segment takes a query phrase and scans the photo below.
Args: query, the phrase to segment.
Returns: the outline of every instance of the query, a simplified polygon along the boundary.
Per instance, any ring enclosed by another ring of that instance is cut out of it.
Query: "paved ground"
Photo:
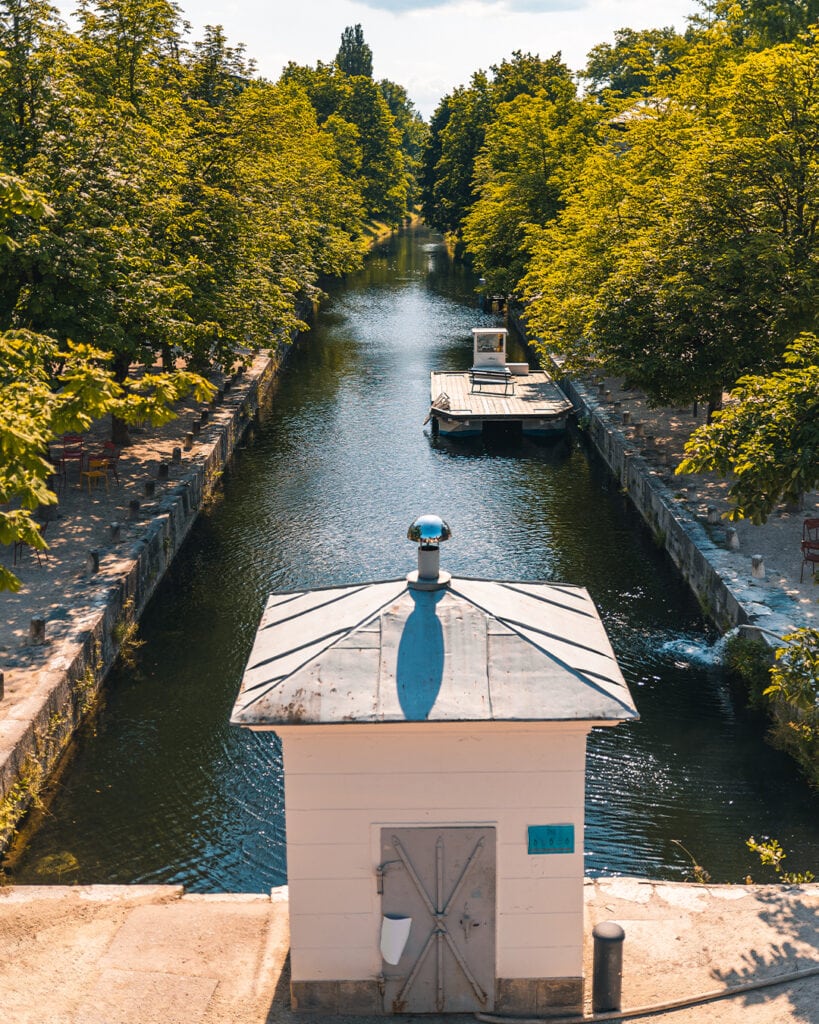
[[[178,887],[93,887],[11,887],[0,890],[0,1019],[7,1024],[288,1024],[321,1017],[294,1013],[289,1010],[287,955],[289,941],[286,890],[274,890],[271,896],[185,896]],[[599,920],[617,920],[625,931],[622,1009],[643,1007],[817,966],[819,887],[705,886],[612,879],[586,883],[587,935]],[[673,1024],[817,1024],[819,1020],[819,974],[798,981],[648,1018],[645,1014],[631,1019],[640,1022],[663,1020]],[[587,1002],[591,1000],[591,942],[586,951]],[[441,1018],[400,1016],[397,1021],[434,1021]]]

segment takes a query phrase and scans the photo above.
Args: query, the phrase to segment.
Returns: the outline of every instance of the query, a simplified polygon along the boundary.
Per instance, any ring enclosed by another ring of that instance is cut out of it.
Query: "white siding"
[[[427,726],[288,727],[280,729],[283,741],[293,980],[371,979],[382,970],[379,951],[380,900],[375,887],[382,826],[445,825],[491,825],[497,829],[497,976],[506,978],[575,977],[582,973],[583,890],[583,806],[586,723],[527,725],[435,725]],[[528,855],[527,825],[573,823],[576,853],[563,855]]]

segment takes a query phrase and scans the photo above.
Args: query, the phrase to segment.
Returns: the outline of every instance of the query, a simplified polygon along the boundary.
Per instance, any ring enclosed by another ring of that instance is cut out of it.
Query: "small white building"
[[[566,585],[451,578],[438,570],[438,539],[446,539],[449,529],[437,517],[425,516],[414,523],[410,535],[420,542],[418,571],[403,579],[271,596],[264,611],[231,720],[236,725],[277,732],[283,745],[291,949],[291,994],[294,1008],[329,1013],[433,1013],[487,1011],[530,1015],[582,1009],[584,783],[586,737],[591,729],[638,717],[595,606],[584,589]]]

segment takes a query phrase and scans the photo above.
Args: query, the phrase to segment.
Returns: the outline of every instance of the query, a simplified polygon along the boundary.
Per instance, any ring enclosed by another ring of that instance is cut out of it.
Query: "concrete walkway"
[[[321,1018],[289,1011],[287,954],[289,946],[287,888],[265,895],[188,895],[175,886],[55,886],[0,888],[0,1019],[5,1024],[286,1024]],[[819,886],[703,886],[617,878],[586,882],[587,1002],[591,999],[591,929],[600,920],[615,920],[625,929],[622,1009],[642,1007],[814,967],[819,963]],[[629,1018],[639,1022],[663,1020],[676,1024],[819,1024],[819,973],[802,980],[656,1016]],[[401,1016],[393,1019],[435,1021],[438,1016]],[[366,1018],[333,1018],[339,1022]]]

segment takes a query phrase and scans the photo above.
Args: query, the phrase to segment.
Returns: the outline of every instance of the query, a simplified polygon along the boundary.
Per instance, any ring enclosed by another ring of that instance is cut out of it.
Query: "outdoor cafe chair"
[[[101,481],[105,483],[106,493],[109,489],[108,480],[108,460],[104,458],[89,457],[87,469],[82,470],[80,476],[80,484],[86,481],[89,493],[90,495],[92,481],[97,482]]]
[[[815,578],[816,566],[819,562],[819,518],[807,518],[803,522],[801,549],[802,553],[802,565],[800,573],[800,584],[803,580],[804,568],[807,563],[811,565],[812,574]]]
[[[68,478],[68,466],[73,463],[79,466],[80,473],[82,473],[86,455],[83,439],[80,435],[64,434],[62,439],[63,443],[62,449],[58,457],[58,465],[60,470],[66,479]]]
[[[26,541],[18,540],[13,543],[13,565],[17,565],[24,551],[27,549],[31,550],[36,557],[38,565],[42,566],[44,559],[48,560],[48,549],[42,550],[31,546]],[[48,524],[48,520],[44,520],[36,519],[41,536],[45,536],[46,531]]]
[[[113,473],[114,478],[117,484],[119,484],[118,469],[118,462],[121,449],[111,441],[107,441],[103,443],[102,456],[106,461],[108,470]]]

